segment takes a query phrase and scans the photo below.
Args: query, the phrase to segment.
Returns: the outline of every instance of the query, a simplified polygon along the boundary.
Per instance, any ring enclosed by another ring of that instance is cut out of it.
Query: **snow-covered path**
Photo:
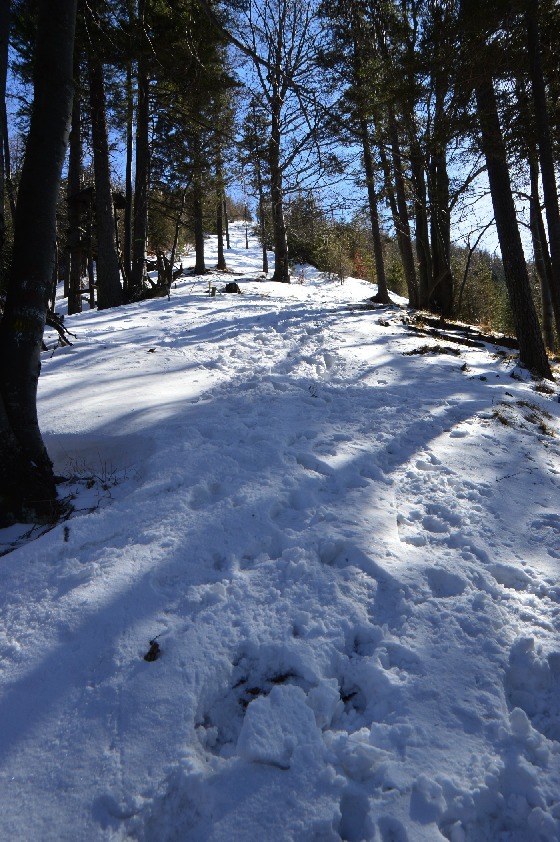
[[[406,329],[399,306],[373,311],[350,306],[371,295],[372,287],[350,278],[343,287],[308,269],[303,286],[258,282],[258,248],[242,249],[244,232],[237,226],[228,259],[244,294],[207,296],[207,279],[182,278],[170,298],[68,319],[79,340],[45,359],[40,385],[41,425],[57,470],[75,474],[62,493],[74,493],[77,512],[68,522],[0,559],[2,577],[0,647],[2,808],[0,838],[14,840],[250,840],[307,842],[417,840],[546,842],[560,839],[560,407],[557,398],[509,376],[515,363],[482,349],[460,347],[460,356],[410,353],[427,342]],[[142,659],[156,635],[162,656],[151,663]]]

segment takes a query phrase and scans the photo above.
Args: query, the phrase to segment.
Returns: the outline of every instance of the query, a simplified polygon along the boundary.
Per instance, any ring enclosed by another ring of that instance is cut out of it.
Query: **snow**
[[[375,311],[360,306],[376,289],[354,278],[341,284],[305,267],[303,284],[283,285],[260,279],[259,247],[244,248],[244,228],[235,224],[227,260],[243,293],[208,295],[208,278],[220,290],[228,276],[182,277],[167,298],[66,318],[76,342],[44,354],[39,400],[40,425],[57,472],[69,477],[59,493],[73,499],[73,516],[48,531],[19,526],[0,532],[3,549],[18,546],[0,559],[2,616],[0,635],[2,840],[270,841],[549,842],[560,839],[560,407],[556,385],[548,395],[495,347],[459,347],[460,357],[439,353],[405,355],[432,341],[409,330],[401,301]],[[155,638],[161,654],[154,662],[143,659]],[[216,261],[215,241],[208,239],[208,266]]]

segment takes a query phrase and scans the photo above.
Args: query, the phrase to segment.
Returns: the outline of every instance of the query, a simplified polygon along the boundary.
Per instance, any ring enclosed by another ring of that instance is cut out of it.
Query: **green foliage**
[[[396,240],[390,239],[385,243],[384,254],[385,269],[387,285],[389,290],[397,294],[406,298],[408,295],[406,280],[398,246]]]
[[[514,329],[501,260],[495,256],[483,250],[479,250],[472,256],[458,311],[456,315],[459,320],[472,324],[479,324],[491,330],[508,334],[514,333]],[[463,278],[467,259],[467,249],[452,247],[452,268],[457,278]],[[455,304],[459,306],[459,298]]]

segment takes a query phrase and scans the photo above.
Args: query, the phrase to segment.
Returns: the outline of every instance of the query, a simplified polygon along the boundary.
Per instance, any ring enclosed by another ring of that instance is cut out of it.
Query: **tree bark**
[[[418,307],[418,300],[414,261],[410,238],[410,230],[407,222],[403,222],[400,215],[394,180],[391,176],[390,165],[382,142],[378,142],[378,149],[385,180],[385,187],[392,215],[403,272],[409,298],[409,306]],[[404,181],[402,185],[404,191]]]
[[[218,191],[216,205],[216,222],[218,246],[218,250],[217,269],[224,272],[227,268],[224,253],[224,241],[223,218],[223,203],[220,190]]]
[[[148,190],[150,157],[149,136],[149,85],[147,63],[142,44],[137,65],[137,81],[138,85],[136,123],[135,189],[134,194],[132,262],[129,296],[134,299],[141,294],[144,284],[148,226]],[[145,0],[138,0],[138,22],[139,42],[143,41],[143,33]]]
[[[88,56],[90,95],[92,143],[93,148],[95,187],[95,208],[97,251],[97,309],[104,309],[120,305],[122,301],[118,255],[115,240],[115,225],[111,181],[106,113],[106,103],[103,67],[100,59],[93,53]]]
[[[450,225],[449,202],[449,179],[447,171],[446,155],[442,148],[432,152],[430,164],[429,190],[431,215],[430,220],[430,226],[433,280],[429,298],[429,305],[431,309],[445,317],[451,317],[453,313],[454,289],[453,276],[450,263]]]
[[[13,256],[4,314],[0,326],[0,505],[5,520],[49,520],[57,517],[58,509],[52,465],[40,432],[37,415],[37,389],[40,366],[40,354],[55,255],[56,211],[62,168],[66,154],[73,93],[73,52],[77,0],[40,0],[34,68],[34,96],[30,126],[17,201]]]
[[[216,169],[216,181],[217,185],[216,192],[216,222],[218,246],[218,252],[217,269],[224,272],[227,268],[224,253],[224,236],[223,213],[223,177],[221,155],[218,154]]]
[[[398,129],[396,120],[391,106],[389,112],[389,134],[391,146],[396,200],[398,213],[396,223],[398,224],[401,241],[403,264],[409,299],[410,307],[418,307],[418,287],[411,240],[409,216],[408,212]]]
[[[230,250],[229,220],[227,209],[227,202],[225,194],[223,197],[223,211],[224,227],[226,242],[226,249]]]
[[[540,53],[540,40],[538,24],[538,0],[528,0],[525,16],[530,73],[540,165],[552,271],[551,292],[557,332],[560,338],[560,213],[554,165],[554,160],[546,99],[546,93]]]
[[[9,0],[0,0],[0,103],[2,103],[2,117],[5,109],[6,86],[8,63],[9,29],[9,22],[10,4]],[[3,275],[4,263],[4,254],[6,239],[5,198],[6,168],[5,163],[4,150],[7,144],[7,122],[0,116],[0,268]]]
[[[362,118],[360,122],[360,126],[367,191],[370,226],[372,236],[376,276],[378,291],[376,297],[380,303],[390,303],[389,294],[386,281],[384,260],[378,208],[378,200],[375,185],[375,176],[368,125],[366,120]]]
[[[539,376],[552,379],[551,372],[545,349],[535,308],[517,221],[508,168],[506,150],[498,115],[496,98],[491,78],[482,72],[476,81],[475,92],[483,152],[485,156],[492,200],[505,277],[515,328],[520,350],[520,362]]]
[[[266,237],[266,227],[264,201],[264,195],[261,171],[261,159],[256,151],[255,156],[258,198],[258,210],[261,242],[262,246],[262,271],[266,276],[269,270]]]
[[[418,269],[418,306],[426,308],[429,303],[429,292],[432,285],[433,272],[429,238],[429,229],[427,207],[427,199],[426,178],[424,158],[420,145],[416,137],[412,137],[412,129],[409,129],[411,150],[411,172],[414,191],[415,238]]]
[[[530,224],[535,264],[540,283],[541,292],[542,324],[543,339],[547,348],[554,351],[556,347],[554,331],[554,313],[551,293],[552,275],[552,269],[540,204],[538,177],[538,163],[535,154],[529,158],[531,190],[530,205]]]
[[[435,68],[433,74],[435,94],[433,134],[431,140],[429,175],[428,184],[430,203],[430,227],[433,277],[429,303],[431,308],[446,318],[453,317],[454,301],[454,280],[451,268],[451,226],[449,180],[447,165],[446,142],[448,134],[444,127],[445,119],[445,95],[448,84],[447,78]]]
[[[16,199],[14,185],[12,177],[11,164],[11,158],[9,141],[6,103],[5,98],[0,100],[0,105],[1,111],[0,118],[3,128],[3,148],[0,153],[3,154],[4,162],[4,173],[6,190],[12,223],[15,227]]]
[[[133,189],[132,172],[134,137],[133,129],[134,123],[134,103],[132,77],[132,62],[127,63],[126,78],[127,111],[126,140],[125,189],[124,231],[123,244],[123,290],[126,299],[128,297],[131,280],[132,252]]]
[[[69,141],[68,186],[67,198],[68,204],[68,237],[67,241],[70,260],[68,287],[68,311],[69,315],[82,312],[81,282],[83,259],[81,227],[81,210],[82,204],[80,194],[81,189],[82,159],[81,124],[81,108],[79,92],[79,57],[75,57],[75,83],[76,89],[73,100],[71,129]]]
[[[280,141],[281,137],[280,124],[280,103],[273,105],[272,118],[272,127],[269,145],[269,159],[271,194],[273,231],[275,266],[272,280],[285,283],[290,283],[287,236],[285,222],[283,204],[283,184],[282,169],[280,159]]]
[[[390,303],[386,280],[381,234],[379,221],[378,202],[375,184],[375,174],[368,121],[363,105],[363,98],[360,94],[357,107],[360,137],[361,137],[370,224],[374,255],[375,267],[378,290],[376,297],[380,303]],[[359,93],[363,94],[363,36],[360,17],[356,4],[351,5],[351,23],[353,55],[353,65],[354,85]]]
[[[200,180],[200,174],[196,173],[193,180],[193,206],[194,226],[195,248],[195,265],[194,270],[195,274],[205,274],[206,270],[205,261],[204,234],[203,207],[203,195],[202,186]]]

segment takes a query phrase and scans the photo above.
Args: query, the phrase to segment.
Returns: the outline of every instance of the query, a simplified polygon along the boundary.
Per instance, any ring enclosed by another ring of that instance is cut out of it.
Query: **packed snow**
[[[341,283],[306,266],[290,286],[261,278],[258,246],[237,223],[226,256],[231,275],[182,276],[166,298],[66,318],[74,345],[60,349],[50,335],[39,385],[40,423],[56,472],[68,478],[58,489],[74,508],[72,516],[50,529],[16,526],[1,531],[2,619],[0,634],[1,788],[0,839],[25,841],[138,840],[145,842],[370,842],[553,842],[560,839],[560,411],[557,385],[537,383],[497,346],[471,347],[411,331],[402,300],[385,307],[364,306],[376,288],[355,278]],[[241,295],[219,292],[230,279],[240,284]],[[207,239],[207,263],[216,263],[216,240]]]

